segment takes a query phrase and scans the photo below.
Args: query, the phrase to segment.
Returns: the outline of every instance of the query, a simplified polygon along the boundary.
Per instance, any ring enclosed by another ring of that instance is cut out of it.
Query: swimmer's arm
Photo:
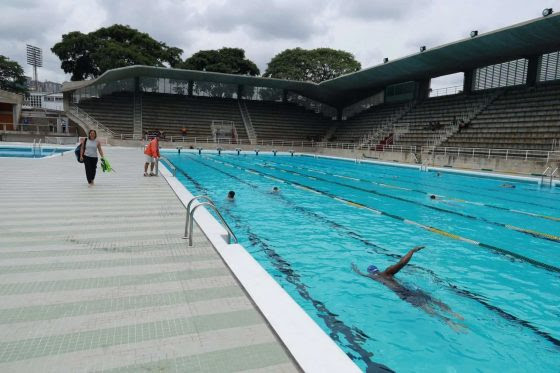
[[[351,264],[353,271],[362,276],[367,277],[371,277],[367,275],[360,271],[357,266],[353,263]]]
[[[410,260],[412,258],[413,254],[420,250],[424,248],[424,246],[417,246],[412,249],[404,256],[401,258],[399,262],[389,267],[383,271],[383,274],[391,277],[398,273]]]

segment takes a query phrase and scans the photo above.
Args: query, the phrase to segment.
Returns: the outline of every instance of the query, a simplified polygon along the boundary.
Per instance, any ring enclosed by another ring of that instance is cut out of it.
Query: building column
[[[242,99],[244,94],[244,87],[245,89],[244,85],[237,85],[237,99]]]
[[[193,89],[194,81],[190,80],[189,79],[188,84],[187,95],[189,96],[193,96]]]
[[[473,86],[474,82],[473,80],[474,76],[474,68],[473,70],[465,71],[464,73],[463,92],[465,94],[471,94],[473,90]]]
[[[284,103],[288,102],[287,98],[288,94],[288,91],[284,89],[282,91],[282,102]]]
[[[528,86],[535,86],[537,82],[539,56],[537,55],[535,56],[527,57],[528,61],[527,73],[526,84]]]
[[[421,80],[416,82],[417,84],[417,91],[416,98],[421,101],[426,99],[429,98],[430,92],[431,79],[429,78],[427,79]]]
[[[342,121],[343,115],[343,109],[345,108],[338,107],[337,110],[337,117],[336,115],[337,119],[335,120],[339,121]]]
[[[142,95],[140,84],[140,77],[134,77],[133,105],[133,138],[137,139],[141,139],[143,137],[142,112],[142,98],[141,93]]]

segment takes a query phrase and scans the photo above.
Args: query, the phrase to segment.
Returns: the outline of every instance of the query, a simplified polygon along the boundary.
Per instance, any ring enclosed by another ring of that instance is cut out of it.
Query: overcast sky
[[[39,71],[39,79],[61,82],[70,78],[60,68],[60,60],[49,50],[66,33],[73,31],[90,32],[116,23],[125,24],[149,34],[155,39],[183,49],[185,59],[200,49],[217,49],[225,46],[243,48],[248,58],[254,61],[263,72],[272,57],[285,49],[297,47],[308,48],[329,47],[352,52],[364,68],[379,64],[384,56],[393,59],[417,52],[420,45],[431,47],[463,38],[475,29],[481,33],[542,16],[541,11],[548,6],[560,12],[560,0],[414,0],[209,0],[40,0],[0,0],[0,54],[19,62],[30,76],[33,70],[26,65],[25,44],[33,44],[43,49],[44,65]],[[433,82],[433,88],[461,84],[462,77],[452,76]]]

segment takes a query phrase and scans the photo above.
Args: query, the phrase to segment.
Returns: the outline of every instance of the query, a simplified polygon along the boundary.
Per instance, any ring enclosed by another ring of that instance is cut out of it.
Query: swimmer
[[[393,292],[402,300],[443,321],[457,332],[462,332],[465,326],[456,322],[449,317],[439,313],[437,309],[458,319],[463,320],[462,316],[452,311],[450,307],[444,303],[419,289],[413,289],[409,288],[397,281],[394,277],[398,272],[408,264],[414,254],[424,248],[424,246],[416,246],[401,258],[399,262],[381,271],[374,264],[367,267],[367,274],[361,272],[353,262],[352,269],[358,274],[362,276],[367,277],[382,284]]]
[[[517,187],[514,185],[509,183],[505,183],[501,185],[500,186],[500,187],[505,188],[515,189]]]
[[[227,195],[227,200],[230,201],[234,201],[235,196],[235,192],[233,191],[229,191]]]
[[[280,192],[279,188],[276,186],[274,186],[271,191],[271,193],[276,194]]]

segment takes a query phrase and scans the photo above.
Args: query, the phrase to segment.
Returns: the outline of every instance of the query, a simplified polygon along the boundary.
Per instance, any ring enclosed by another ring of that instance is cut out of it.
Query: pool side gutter
[[[200,208],[195,211],[194,218],[200,228],[230,269],[289,351],[302,370],[306,372],[361,372],[359,368],[344,352],[264,269],[249,253],[241,244],[227,244],[227,232],[213,216],[204,208]],[[186,205],[193,196],[182,183],[172,176],[165,164],[160,162],[159,170],[181,202]]]

